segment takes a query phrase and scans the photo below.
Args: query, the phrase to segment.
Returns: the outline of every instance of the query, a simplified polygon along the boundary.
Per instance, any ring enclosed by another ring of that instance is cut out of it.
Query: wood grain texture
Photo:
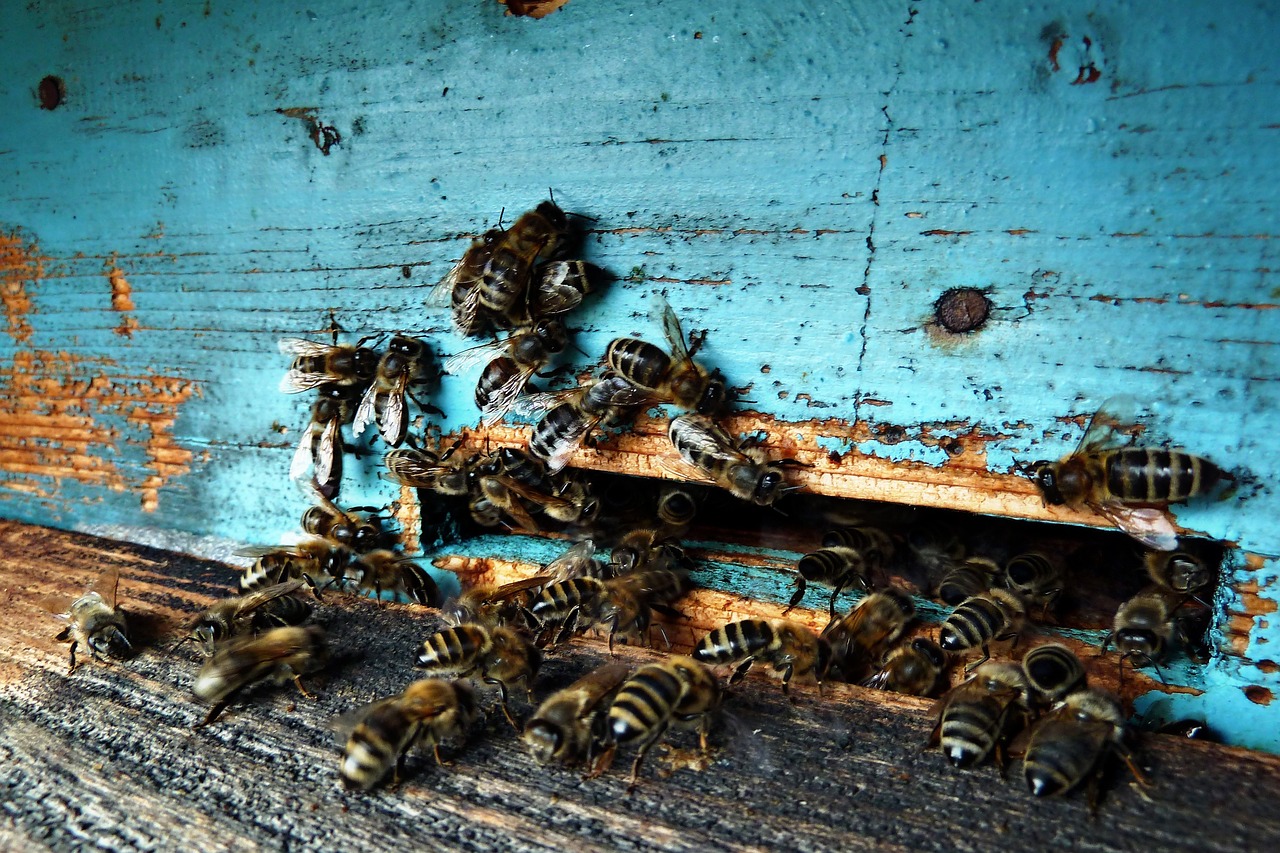
[[[10,178],[0,190],[0,513],[67,528],[114,522],[270,543],[293,531],[304,499],[282,484],[307,402],[277,394],[279,336],[320,333],[334,318],[353,335],[404,330],[425,335],[443,354],[467,347],[424,295],[479,231],[554,192],[564,208],[586,215],[583,255],[621,277],[574,316],[583,371],[616,334],[657,338],[652,296],[662,291],[689,327],[709,330],[701,356],[747,392],[736,426],[767,431],[769,444],[818,463],[802,482],[815,491],[1096,525],[1098,518],[1046,511],[1012,465],[1069,452],[1096,406],[1119,392],[1155,405],[1152,435],[1242,470],[1248,479],[1233,500],[1177,509],[1180,525],[1240,545],[1215,632],[1241,652],[1206,671],[1207,694],[1242,725],[1235,740],[1280,749],[1274,717],[1241,691],[1263,685],[1280,629],[1266,614],[1280,598],[1280,466],[1269,427],[1280,404],[1274,210],[1280,179],[1274,156],[1280,88],[1274,6],[1181,0],[1160,9],[1124,2],[1087,13],[1055,0],[927,6],[893,0],[827,2],[819,10],[756,2],[713,11],[695,0],[659,0],[640,9],[574,1],[543,20],[505,17],[500,4],[447,0],[427,14],[404,0],[349,5],[323,0],[275,15],[231,4],[39,0],[12,11],[0,36],[0,157]],[[981,289],[993,304],[988,325],[968,336],[943,332],[932,317],[938,296],[958,285]],[[660,427],[581,455],[582,464],[652,473]],[[445,430],[475,427],[472,375],[445,377],[437,397]],[[377,505],[397,495],[376,477],[377,447],[348,466],[352,502]],[[63,81],[63,102],[48,110],[37,88],[51,74]]]
[[[937,753],[920,751],[931,725],[925,701],[834,685],[821,699],[810,688],[789,704],[773,684],[753,676],[732,693],[708,770],[686,768],[692,743],[677,736],[670,751],[655,750],[638,791],[627,796],[625,774],[617,769],[594,781],[533,765],[495,709],[445,771],[418,755],[408,765],[409,778],[398,790],[346,796],[336,785],[339,750],[327,726],[329,718],[403,687],[413,676],[408,655],[435,620],[421,608],[347,599],[322,611],[338,661],[318,682],[320,699],[308,702],[286,688],[257,691],[207,730],[191,730],[204,713],[187,693],[195,662],[147,644],[131,662],[107,667],[88,661],[68,677],[64,647],[50,641],[57,625],[32,602],[49,593],[75,594],[103,565],[120,568],[122,602],[157,642],[171,640],[175,624],[208,603],[232,577],[227,567],[153,549],[11,523],[0,524],[0,587],[8,591],[7,619],[0,623],[0,701],[6,723],[0,730],[1,841],[9,848],[71,849],[79,846],[327,849],[362,846],[458,849],[643,849],[675,851],[746,849],[1006,850],[1064,844],[1095,850],[1171,849],[1227,851],[1259,849],[1280,839],[1280,826],[1270,805],[1280,793],[1280,758],[1156,735],[1144,738],[1141,761],[1156,782],[1145,798],[1121,776],[1113,782],[1095,819],[1080,796],[1042,803],[1027,795],[1015,771],[1003,782],[993,769],[953,773]],[[598,642],[577,641],[549,659],[536,687],[541,695],[607,658]],[[637,663],[653,658],[649,652],[620,649],[621,660]]]

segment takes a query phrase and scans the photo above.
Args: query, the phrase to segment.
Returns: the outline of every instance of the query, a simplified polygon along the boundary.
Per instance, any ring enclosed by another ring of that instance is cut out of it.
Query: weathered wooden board
[[[7,590],[6,619],[0,622],[0,787],[0,842],[10,849],[136,848],[297,849],[430,846],[443,849],[650,849],[654,850],[813,849],[1007,850],[1066,845],[1094,850],[1257,850],[1280,841],[1280,823],[1272,806],[1280,791],[1280,758],[1164,736],[1145,737],[1140,758],[1154,785],[1144,792],[1116,773],[1094,818],[1082,796],[1041,802],[1027,795],[1015,766],[1003,781],[992,768],[966,773],[951,770],[939,754],[920,750],[932,726],[925,701],[830,685],[824,697],[802,687],[792,704],[767,679],[751,676],[729,696],[708,769],[690,769],[697,745],[678,735],[670,752],[654,751],[638,791],[628,796],[622,767],[589,782],[573,772],[541,769],[528,758],[500,713],[493,712],[445,771],[421,755],[408,762],[408,777],[398,790],[347,796],[336,785],[339,750],[327,725],[330,718],[400,688],[413,678],[409,653],[436,620],[421,608],[335,597],[319,616],[329,631],[337,663],[312,684],[321,694],[313,703],[286,689],[263,689],[204,731],[190,728],[205,712],[188,695],[194,660],[162,651],[182,621],[217,597],[234,575],[226,566],[138,546],[6,522],[0,525],[0,589]],[[76,594],[105,566],[120,570],[122,602],[151,638],[132,661],[108,667],[88,661],[67,676],[65,646],[52,641],[57,623],[34,604],[44,594]],[[536,688],[541,695],[608,658],[598,642],[576,642],[548,659]],[[654,654],[623,648],[619,658],[628,663],[650,660]]]
[[[320,332],[334,319],[353,334],[400,330],[423,333],[446,354],[467,346],[423,296],[478,231],[554,192],[564,207],[591,217],[584,254],[622,277],[577,316],[579,346],[593,358],[619,333],[657,337],[650,296],[662,290],[689,327],[710,330],[702,355],[736,384],[751,386],[736,427],[766,429],[773,444],[819,464],[803,481],[813,490],[1026,517],[1089,520],[1045,511],[1012,463],[1069,452],[1090,412],[1116,392],[1156,404],[1156,433],[1250,475],[1234,501],[1178,510],[1183,526],[1240,545],[1218,600],[1217,645],[1237,648],[1207,666],[1199,706],[1228,721],[1235,742],[1280,749],[1274,713],[1253,699],[1274,688],[1280,501],[1269,485],[1280,471],[1269,424],[1277,408],[1275,210],[1280,178],[1274,156],[1280,77],[1273,45],[1280,14],[1271,4],[1115,4],[1086,13],[1067,3],[825,3],[818,9],[750,2],[717,11],[687,0],[618,7],[575,0],[542,21],[504,17],[496,3],[442,1],[430,12],[393,0],[351,7],[324,0],[301,10],[269,14],[232,4],[35,2],[9,12],[0,36],[0,158],[9,177],[0,195],[0,512],[67,528],[118,522],[269,543],[292,531],[304,499],[282,482],[307,404],[278,394],[278,336]],[[989,324],[969,336],[947,335],[931,319],[936,298],[956,285],[981,288],[994,304]],[[654,475],[655,423],[584,463]],[[438,396],[446,430],[475,424],[471,375],[445,378]],[[352,499],[378,503],[396,496],[375,478],[378,449],[353,470]]]

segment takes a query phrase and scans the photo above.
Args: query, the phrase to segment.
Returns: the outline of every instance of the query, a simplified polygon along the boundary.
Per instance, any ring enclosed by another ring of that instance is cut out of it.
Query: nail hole
[[[52,111],[62,104],[65,98],[65,85],[60,77],[50,75],[43,78],[38,85],[37,93],[41,109]]]
[[[967,333],[981,328],[987,320],[990,312],[991,303],[984,293],[974,288],[954,288],[945,292],[935,304],[935,316],[938,323],[944,328],[954,333]]]

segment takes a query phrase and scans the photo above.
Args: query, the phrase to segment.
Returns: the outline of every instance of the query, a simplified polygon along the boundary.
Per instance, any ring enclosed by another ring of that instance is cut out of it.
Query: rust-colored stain
[[[189,470],[193,454],[175,441],[172,432],[179,408],[199,389],[187,379],[157,375],[122,375],[112,360],[60,352],[20,350],[14,353],[12,365],[0,369],[0,470],[4,488],[46,497],[56,495],[63,481],[67,480],[115,491],[137,492],[143,511],[153,512],[159,507],[159,492],[167,482]],[[128,449],[141,447],[142,461]]]
[[[421,517],[420,508],[416,496],[416,491],[413,487],[401,486],[399,497],[394,507],[394,517],[401,528],[400,540],[406,553],[417,553],[420,549],[420,541]]]
[[[1222,627],[1226,648],[1242,657],[1247,654],[1259,616],[1277,611],[1280,606],[1275,600],[1262,595],[1263,588],[1256,579],[1249,579],[1232,585],[1239,602],[1228,611],[1225,623]],[[1259,554],[1243,553],[1244,570],[1257,572],[1266,565],[1267,559]]]
[[[290,107],[276,109],[277,113],[303,122],[306,128],[308,136],[316,147],[323,155],[328,156],[332,147],[341,144],[342,137],[336,127],[322,123],[318,117],[318,107]]]
[[[955,237],[971,235],[973,231],[959,230],[935,229],[931,229],[920,232],[924,236],[940,236]]]
[[[535,19],[543,18],[565,5],[570,0],[498,0],[498,2],[506,6],[506,16],[525,16]]]
[[[1257,685],[1250,685],[1242,689],[1248,699],[1257,704],[1266,706],[1270,704],[1274,697],[1273,691],[1265,687]]]
[[[113,330],[116,334],[130,338],[138,328],[138,324],[135,318],[128,313],[135,310],[135,306],[131,296],[131,287],[123,272],[117,265],[114,255],[108,265],[107,274],[110,287],[112,310],[122,314],[121,324]]]
[[[28,318],[33,311],[31,296],[28,288],[44,275],[44,261],[34,241],[24,240],[17,230],[0,233],[0,295],[6,319],[6,332],[19,344],[28,344],[34,331]]]

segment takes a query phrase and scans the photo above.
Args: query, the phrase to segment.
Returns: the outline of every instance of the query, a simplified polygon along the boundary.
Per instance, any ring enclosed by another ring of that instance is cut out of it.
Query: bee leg
[[[734,685],[742,681],[748,671],[751,667],[754,661],[754,657],[748,657],[745,661],[736,668],[730,677],[728,683]]]
[[[610,744],[596,758],[593,763],[589,756],[587,761],[588,771],[583,779],[593,779],[598,777],[608,770],[611,766],[616,753],[616,744]]]
[[[1124,762],[1138,783],[1143,787],[1151,787],[1152,783],[1150,781],[1136,764],[1130,751],[1126,748],[1117,748],[1116,751]]]
[[[318,699],[316,695],[308,691],[302,683],[300,674],[296,674],[291,678],[300,693],[305,697],[312,700]]]
[[[78,643],[76,640],[72,640],[70,647],[69,658],[69,665],[68,674],[72,673],[76,667],[76,658],[75,653]]]
[[[231,701],[231,696],[215,704],[209,711],[204,719],[200,722],[192,727],[197,729],[206,727],[214,722],[222,713]]]
[[[790,699],[789,684],[794,672],[794,666],[792,663],[788,663],[782,671],[782,693]]]
[[[799,604],[802,600],[805,594],[807,587],[806,582],[803,576],[797,576],[796,589],[789,601],[787,608],[783,612],[784,615]]]
[[[517,732],[522,732],[522,727],[512,714],[508,704],[508,692],[505,684],[501,680],[486,676],[482,680],[486,683],[498,687],[500,694],[500,703],[503,713],[507,720]]]
[[[449,767],[453,766],[453,763],[442,759],[440,753],[440,747],[439,742],[433,742],[433,752],[437,765],[441,767]]]
[[[665,629],[661,623],[653,623],[652,627],[657,629],[663,640],[668,651],[670,651],[672,647],[668,636]]]
[[[966,674],[971,672],[979,666],[990,659],[989,644],[983,644],[982,648],[983,654],[982,658],[965,666],[964,670]]]
[[[632,767],[631,775],[627,789],[628,794],[633,793],[638,784],[638,774],[643,760],[652,746],[660,740],[667,728],[666,724],[656,728],[653,732],[638,749]]]

